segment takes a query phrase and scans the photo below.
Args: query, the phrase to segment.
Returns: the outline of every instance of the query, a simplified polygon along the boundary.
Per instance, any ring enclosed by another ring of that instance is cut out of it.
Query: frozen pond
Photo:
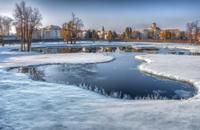
[[[97,64],[86,64],[82,65],[68,64],[37,66],[18,68],[7,71],[4,69],[0,69],[0,130],[114,130],[127,130],[142,129],[159,130],[164,129],[177,130],[195,130],[200,128],[199,103],[199,98],[194,88],[189,84],[155,76],[150,75],[140,72],[137,68],[142,62],[134,58],[135,55],[140,55],[150,53],[156,53],[180,55],[199,55],[182,49],[158,49],[158,46],[142,48],[120,47],[98,47],[96,48],[82,47],[75,47],[71,48],[55,47],[34,48],[34,51],[45,53],[61,53],[92,52],[104,53],[105,55],[112,56],[116,59],[112,62]],[[106,89],[104,92],[108,93],[115,87],[115,91],[120,90],[121,94],[112,94],[116,96],[127,94],[132,95],[137,94],[141,97],[148,93],[149,95],[153,93],[156,97],[161,98],[161,96],[166,97],[164,94],[168,95],[170,99],[177,99],[181,96],[186,99],[194,95],[196,96],[188,100],[123,100],[106,96],[102,93],[102,89]],[[19,47],[13,47],[13,53],[8,50],[2,47],[0,51],[2,61],[11,57],[28,55],[14,51]],[[188,68],[188,70],[193,69],[194,65],[198,67],[199,60],[195,62],[191,62],[193,66]],[[96,92],[91,91],[93,83],[96,87]],[[182,56],[182,60],[176,63],[183,63],[186,56]],[[191,72],[180,68],[179,72]],[[191,64],[186,58],[186,66]],[[167,57],[171,55],[161,56],[168,61]],[[82,81],[85,82],[85,87],[80,85]],[[22,73],[13,73],[12,71],[24,72]],[[96,85],[103,83],[101,87]],[[114,85],[106,88],[109,84]],[[74,85],[67,85],[65,84],[76,84]],[[142,93],[138,92],[143,89]]]
[[[38,51],[44,53],[65,53],[88,52],[98,52],[103,53],[107,55],[114,56],[115,60],[111,62],[98,64],[80,64],[76,65],[72,64],[47,65],[43,66],[23,67],[13,70],[15,71],[28,74],[33,80],[46,81],[46,82],[64,84],[71,85],[75,85],[85,89],[99,93],[103,95],[117,98],[134,99],[187,99],[195,95],[195,89],[189,84],[176,81],[153,76],[140,72],[137,68],[137,66],[142,63],[134,58],[137,54],[146,53],[158,53],[169,54],[190,55],[192,54],[188,51],[180,49],[167,49],[147,48],[143,48],[121,47],[95,47],[91,48],[81,47],[76,47],[72,48],[34,48],[33,51]]]

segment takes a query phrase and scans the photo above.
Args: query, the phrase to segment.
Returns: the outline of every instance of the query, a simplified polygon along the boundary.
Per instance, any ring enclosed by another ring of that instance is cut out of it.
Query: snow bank
[[[200,53],[200,46],[196,44],[186,43],[161,43],[145,42],[132,42],[132,46],[133,48],[138,47],[144,48],[145,47],[151,47],[162,48],[166,49],[164,48],[175,49],[182,49],[189,50],[191,52],[196,53]]]
[[[148,55],[136,56],[136,58],[142,60],[147,61],[138,67],[142,71],[150,73],[157,75],[175,79],[177,80],[184,81],[191,83],[197,88],[198,92],[197,96],[193,97],[196,98],[200,96],[200,91],[199,93],[200,87],[200,63],[200,58],[199,56],[195,56],[177,55],[167,55],[155,54],[152,54]]]
[[[113,58],[109,56],[106,56],[102,54],[88,53],[68,53],[66,54],[49,54],[37,55],[21,56],[11,57],[6,60],[5,60],[2,62],[0,62],[0,67],[12,67],[25,66],[36,65],[53,64],[64,64],[62,63],[77,64],[94,63],[107,62],[113,60]]]

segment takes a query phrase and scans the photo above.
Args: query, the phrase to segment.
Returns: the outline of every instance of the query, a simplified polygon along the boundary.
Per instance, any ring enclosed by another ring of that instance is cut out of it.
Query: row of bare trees
[[[42,17],[38,9],[34,8],[31,7],[26,5],[25,1],[21,1],[21,2],[16,4],[14,12],[14,17],[15,19],[13,23],[15,25],[16,29],[17,36],[21,41],[21,51],[29,51],[31,50],[32,40],[33,31],[38,28],[41,24]],[[63,24],[62,28],[61,33],[67,43],[70,41],[72,45],[72,43],[76,43],[76,40],[77,42],[79,32],[81,32],[81,28],[84,26],[82,20],[79,18],[73,13],[72,12],[72,17],[70,21]],[[2,27],[0,24],[0,37],[2,33],[3,34],[1,30],[10,30],[7,28],[3,27],[3,29],[1,29]],[[10,19],[6,21],[9,21],[6,25],[11,25],[12,20]],[[5,26],[8,27],[10,28],[10,26]],[[0,21],[1,23],[1,18]]]
[[[30,51],[31,49],[32,40],[32,36],[34,29],[35,29],[41,25],[41,21],[42,17],[38,9],[27,6],[25,2],[23,1],[21,2],[16,4],[15,11],[14,10],[14,15],[15,19],[14,24],[16,28],[16,32],[18,37],[20,38],[21,42],[21,51]]]
[[[11,29],[11,27],[13,20],[12,18],[5,16],[0,16],[0,42],[2,45],[3,46],[4,45],[4,41],[3,37],[6,36],[8,36]]]
[[[68,43],[69,41],[72,45],[73,43],[75,44],[78,38],[78,35],[81,31],[81,29],[84,25],[81,19],[77,17],[76,16],[73,12],[72,14],[72,17],[70,21],[69,22],[65,22],[62,26],[62,28],[61,33],[64,39],[64,41]]]

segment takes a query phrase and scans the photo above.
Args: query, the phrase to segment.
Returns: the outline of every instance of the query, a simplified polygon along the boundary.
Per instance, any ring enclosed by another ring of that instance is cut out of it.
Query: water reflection
[[[24,73],[29,75],[31,79],[36,80],[45,81],[45,79],[43,78],[45,75],[43,71],[38,71],[38,69],[34,67],[21,67],[17,69],[17,72],[20,73]]]
[[[72,46],[74,47],[56,47],[58,48],[52,47],[41,47],[37,48],[37,47],[32,49],[32,51],[39,52],[45,54],[65,53],[76,53],[80,52],[89,53],[93,53],[114,52],[129,52],[140,53],[157,54],[157,53],[162,54],[166,54],[183,55],[200,55],[200,53],[196,52],[190,52],[190,51],[185,49],[171,48],[166,48],[148,47],[141,47],[123,46],[100,46],[102,47],[96,46],[90,47]]]
[[[75,47],[59,48],[33,48],[32,51],[34,51],[43,53],[47,54],[58,53],[70,53],[85,52],[89,53],[94,52],[92,53],[99,52],[116,52],[120,51],[127,52],[144,52],[153,53],[157,53],[159,49],[154,47],[142,48],[134,48],[130,46],[122,46],[116,47],[107,46],[103,47]]]

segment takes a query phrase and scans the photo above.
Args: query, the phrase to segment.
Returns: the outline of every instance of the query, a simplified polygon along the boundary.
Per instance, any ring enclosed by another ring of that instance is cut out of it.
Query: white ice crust
[[[107,62],[113,60],[113,58],[109,56],[104,56],[103,54],[87,53],[69,53],[65,54],[46,54],[38,55],[20,56],[13,57],[7,58],[9,59],[5,61],[0,63],[0,66],[3,67],[14,67],[25,66],[36,65],[53,64],[65,64],[63,63],[72,64],[79,64],[92,63],[96,63]]]
[[[197,89],[198,91],[200,88],[200,57],[198,56],[177,55],[171,55],[153,54],[150,54],[146,55],[136,56],[137,59],[144,60],[145,62],[146,63],[142,63],[139,67],[140,70],[146,72],[160,76],[164,76],[165,77],[188,82],[193,84]],[[199,91],[197,95],[193,98],[199,97]]]

